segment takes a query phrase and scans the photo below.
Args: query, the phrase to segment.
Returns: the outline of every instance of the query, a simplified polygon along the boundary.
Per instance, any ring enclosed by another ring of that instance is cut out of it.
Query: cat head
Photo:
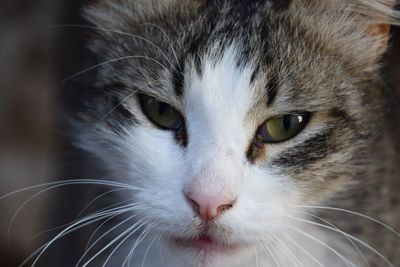
[[[81,100],[83,108],[77,121],[79,146],[98,156],[112,172],[114,179],[143,189],[125,197],[145,207],[141,213],[148,223],[155,223],[154,230],[170,237],[167,247],[178,253],[198,255],[211,242],[214,247],[207,260],[232,261],[231,249],[246,250],[258,241],[285,229],[289,214],[297,207],[322,201],[352,183],[361,183],[369,164],[368,153],[379,127],[380,109],[379,60],[387,45],[389,24],[395,19],[391,1],[299,1],[189,1],[164,0],[98,1],[85,10],[85,16],[93,26],[95,34],[88,39],[88,47],[100,63],[83,74],[91,77],[92,84],[80,84],[80,76],[72,77],[79,90],[91,87]]]

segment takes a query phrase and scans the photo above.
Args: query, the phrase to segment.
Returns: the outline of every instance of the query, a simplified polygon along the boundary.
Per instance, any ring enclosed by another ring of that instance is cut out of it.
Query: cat
[[[49,248],[68,231],[93,220],[92,243],[86,236],[70,241],[69,252],[79,259],[74,262],[78,266],[216,266],[220,267],[285,266],[400,266],[400,188],[394,139],[390,137],[385,117],[387,104],[384,84],[380,76],[381,58],[388,46],[389,24],[399,24],[399,13],[393,8],[396,2],[389,0],[203,0],[101,0],[89,2],[82,12],[87,24],[72,26],[88,33],[83,39],[91,60],[78,59],[82,70],[64,79],[64,85],[75,105],[68,115],[73,145],[95,157],[96,162],[80,167],[84,169],[101,168],[104,185],[110,190],[96,196],[117,193],[107,199],[109,208],[68,227],[48,243]]]

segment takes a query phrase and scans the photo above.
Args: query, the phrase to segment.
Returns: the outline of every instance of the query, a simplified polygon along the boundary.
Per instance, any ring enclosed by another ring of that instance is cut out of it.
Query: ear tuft
[[[374,24],[369,26],[368,27],[367,32],[369,36],[380,38],[380,44],[378,48],[377,54],[382,54],[386,50],[389,39],[390,25],[391,24]]]

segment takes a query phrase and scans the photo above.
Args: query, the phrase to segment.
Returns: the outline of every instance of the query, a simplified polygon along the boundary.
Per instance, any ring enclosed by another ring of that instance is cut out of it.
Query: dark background
[[[86,34],[82,30],[61,28],[53,26],[67,23],[80,24],[84,23],[79,17],[81,6],[90,1],[56,0],[38,0],[34,1],[18,0],[1,0],[0,5],[0,196],[12,191],[29,186],[56,180],[73,178],[81,171],[73,164],[81,159],[65,143],[62,126],[59,122],[61,104],[72,100],[67,92],[60,90],[63,86],[62,79],[86,67],[74,64],[86,56],[81,37]],[[8,229],[10,221],[20,205],[38,190],[16,194],[5,199],[0,199],[0,266],[17,266],[45,239],[46,235],[36,235],[56,222],[58,217],[65,217],[65,211],[76,202],[80,202],[81,198],[66,199],[54,208],[54,201],[60,201],[60,196],[69,194],[59,191],[43,194],[28,203],[15,219],[8,234]],[[387,84],[385,91],[391,105],[390,115],[394,123],[398,123],[397,119],[400,93],[400,29],[393,27],[391,47],[385,56],[382,74]],[[71,176],[65,178],[66,173]]]

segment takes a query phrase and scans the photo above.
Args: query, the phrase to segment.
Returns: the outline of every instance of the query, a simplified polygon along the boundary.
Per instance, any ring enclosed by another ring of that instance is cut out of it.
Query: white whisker
[[[160,234],[159,234],[155,236],[152,240],[147,248],[143,257],[142,263],[142,267],[146,266],[145,265],[145,261],[148,254],[152,245],[157,238],[158,238]]]
[[[110,190],[101,194],[100,195],[96,197],[85,206],[79,213],[76,217],[75,220],[81,217],[84,212],[94,203],[98,200],[107,195],[116,192],[125,190],[129,190],[126,188],[119,188],[111,190]]]
[[[161,62],[153,58],[146,56],[134,55],[136,56],[125,56],[109,60],[106,61],[89,67],[82,70],[68,77],[63,79],[62,82],[65,82],[74,78],[80,75],[97,68],[102,66],[108,64],[119,61],[123,60],[132,59],[146,59],[151,61],[157,64],[163,68],[164,69],[168,71],[168,68],[164,66]]]
[[[42,231],[36,234],[33,238],[34,239],[45,233],[46,233],[61,229],[71,225],[72,224],[78,220],[81,219],[77,216],[73,221],[62,225],[51,228],[47,230]],[[120,206],[120,205],[128,202],[129,203],[132,201],[130,200],[125,200],[127,201],[123,201],[116,204],[110,205],[104,208],[97,210],[96,211],[96,212],[100,212]],[[114,216],[112,217],[114,217],[118,215],[118,214]],[[109,220],[108,218],[107,222]]]
[[[78,261],[76,265],[76,267],[78,267],[81,262],[84,261],[85,258],[88,253],[93,249],[96,244],[100,242],[100,240],[101,240],[110,233],[124,224],[130,220],[136,217],[138,215],[133,215],[125,219],[114,226],[110,229],[108,230],[104,233],[98,238],[89,246],[91,240],[93,236],[93,234],[90,238],[85,249],[85,251],[84,253]],[[95,230],[98,231],[99,227]],[[116,217],[114,216],[109,219]],[[119,213],[118,215],[120,215]]]
[[[344,236],[357,251],[360,256],[366,264],[367,266],[371,266],[365,257],[365,256],[359,248],[354,242],[352,239],[344,235]],[[337,227],[337,226],[322,218],[318,216],[308,212],[306,212],[298,211],[300,212],[317,219],[336,229],[341,230],[341,229]]]
[[[113,215],[118,213],[122,213],[133,210],[129,207],[127,208],[125,207],[120,207],[110,211],[106,211],[98,213],[85,217],[66,228],[49,241],[47,242],[31,254],[28,258],[24,260],[25,261],[19,265],[23,266],[37,254],[39,253],[35,260],[31,266],[32,267],[36,264],[43,253],[56,241],[62,237],[72,232],[82,228],[95,222]]]
[[[150,86],[156,84],[156,82],[150,82],[139,88],[135,90],[134,90],[125,97],[116,105],[111,108],[106,114],[101,117],[99,121],[101,121],[105,119],[107,117],[114,111],[119,107],[127,100],[135,94],[140,91],[144,89],[145,87]]]
[[[286,216],[292,219],[304,222],[310,224],[318,226],[341,234],[361,244],[372,251],[374,253],[387,263],[389,266],[394,267],[394,265],[384,256],[378,251],[372,247],[368,244],[361,240],[345,232],[340,230],[341,229],[336,229],[332,227],[315,222],[298,218],[291,216]]]
[[[399,233],[395,230],[386,224],[374,218],[364,214],[357,212],[341,208],[332,207],[318,206],[313,206],[301,205],[297,205],[299,206],[294,206],[294,208],[302,208],[317,209],[334,211],[338,211],[348,213],[354,215],[359,216],[363,218],[367,219],[376,223],[382,226],[394,234],[399,238],[400,238],[400,233]]]
[[[259,261],[257,247],[255,246],[253,246],[253,248],[255,252],[256,266],[257,267],[259,266]]]
[[[162,250],[162,246],[160,246],[160,242],[162,237],[162,233],[161,232],[157,241],[157,243],[159,250],[159,254],[161,261],[163,264],[163,266],[167,266],[167,264]]]
[[[86,249],[87,248],[96,234],[106,223],[114,218],[120,214],[116,214],[118,215],[115,215],[111,217],[98,226],[92,234],[89,239],[87,243]],[[131,202],[129,201],[123,201],[118,204],[109,206],[109,208],[114,208],[112,207],[119,206],[121,204],[128,202]],[[139,207],[141,207],[140,205]],[[100,211],[102,211],[101,209]]]
[[[305,267],[293,253],[283,242],[280,242],[276,240],[271,236],[271,241],[275,243],[278,246],[282,248],[288,252],[290,257],[290,261],[296,265],[296,266],[300,266]]]
[[[266,248],[266,250],[272,258],[276,266],[281,267],[278,260],[275,256],[275,255],[269,246],[267,242],[264,242],[270,240],[271,238],[272,237],[268,237],[268,240],[263,239],[262,238],[260,243],[265,250]],[[259,239],[258,239],[259,241],[261,240]]]
[[[146,237],[151,229],[153,225],[157,225],[154,223],[145,228],[136,240],[132,246],[128,255],[125,259],[122,265],[123,267],[126,263],[128,265],[126,266],[131,266],[131,262],[133,255],[134,251],[139,245]]]
[[[309,257],[316,263],[321,267],[324,267],[324,265],[300,245],[292,238],[285,232],[283,232],[283,235],[299,249],[305,254]]]
[[[163,34],[169,43],[171,50],[175,58],[177,64],[179,64],[179,60],[175,50],[173,46],[173,44],[171,40],[168,35],[163,28],[160,27],[160,26],[153,23],[142,23],[142,25],[148,25],[156,28],[160,30]]]
[[[86,267],[91,262],[101,254],[107,249],[120,239],[122,238],[131,231],[135,232],[135,231],[143,225],[144,224],[140,225],[145,219],[143,218],[134,224],[122,233],[115,238],[109,243],[105,246],[87,261],[84,263],[82,267]],[[139,224],[139,227],[138,226]]]
[[[102,181],[98,183],[94,183],[93,180],[85,180],[81,181],[77,180],[75,183],[75,180],[68,180],[70,181],[66,181],[49,183],[41,185],[34,186],[12,192],[4,196],[3,198],[11,196],[10,194],[14,194],[19,193],[23,191],[33,189],[39,187],[45,186],[48,184],[53,184],[53,185],[36,193],[30,197],[20,205],[11,218],[7,231],[8,240],[10,240],[11,229],[14,222],[18,215],[26,206],[30,202],[42,194],[51,190],[54,189],[64,186],[68,186],[86,184],[92,184],[111,185],[107,182],[108,183],[103,183]],[[124,185],[122,185],[123,189],[130,190],[140,190],[133,187],[128,187]],[[113,185],[117,185],[118,183],[112,183]],[[118,185],[120,186],[123,184]],[[2,199],[1,197],[0,200]]]
[[[297,229],[285,224],[282,224],[283,226],[301,234],[305,236],[319,244],[323,246],[332,252],[342,260],[348,267],[355,266],[355,264],[342,255],[336,250],[331,247],[320,240],[309,234],[299,229]]]
[[[0,196],[0,200],[2,200],[16,194],[35,189],[48,186],[54,188],[71,185],[99,185],[110,186],[128,188],[132,190],[144,191],[143,190],[143,189],[126,184],[113,181],[94,179],[73,179],[69,180],[65,180],[46,183],[40,184],[35,185],[26,187],[13,191],[2,196]],[[53,187],[51,186],[56,186],[57,187]]]

